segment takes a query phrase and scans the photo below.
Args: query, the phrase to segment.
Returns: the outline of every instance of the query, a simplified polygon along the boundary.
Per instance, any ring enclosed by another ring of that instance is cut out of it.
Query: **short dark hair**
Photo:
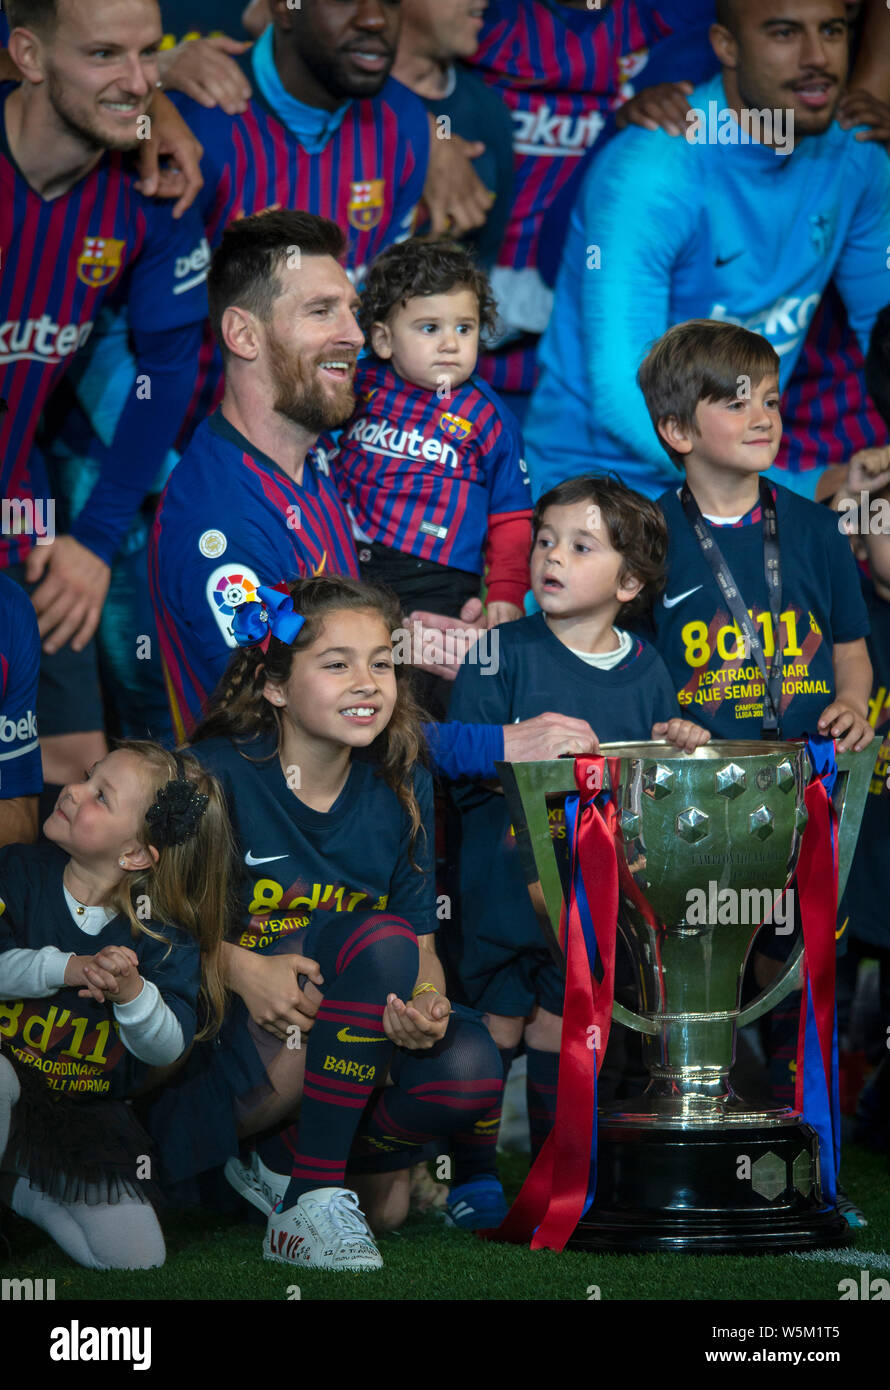
[[[871,334],[865,365],[865,379],[868,392],[885,423],[890,427],[890,304],[881,310],[876,319]]]
[[[658,429],[659,422],[673,415],[684,429],[694,429],[696,409],[701,401],[719,401],[739,397],[740,380],[744,378],[754,387],[766,376],[779,373],[779,357],[765,338],[738,325],[709,319],[688,321],[671,327],[652,347],[639,368],[637,378],[659,440],[675,464],[682,469],[684,459],[664,441]]]
[[[573,477],[560,483],[541,496],[535,505],[533,515],[533,542],[537,539],[547,509],[554,506],[568,506],[583,502],[595,505],[599,509],[600,523],[607,529],[612,546],[625,559],[621,579],[632,576],[640,580],[643,586],[639,594],[619,610],[621,619],[632,618],[646,611],[655,595],[665,586],[668,532],[664,515],[656,504],[622,482],[615,475],[590,475]]]
[[[472,254],[466,247],[454,242],[426,242],[415,238],[389,245],[372,263],[362,292],[359,324],[368,339],[372,323],[386,321],[389,314],[412,298],[445,293],[464,286],[474,293],[478,305],[481,335],[490,334],[494,329],[497,311],[487,274],[476,263]]]
[[[729,30],[733,35],[737,35],[737,26],[741,11],[740,0],[715,0],[715,22]]]
[[[226,307],[236,304],[248,310],[264,323],[270,322],[274,302],[283,290],[277,274],[295,249],[303,256],[330,256],[337,260],[343,255],[346,243],[341,229],[331,220],[302,211],[275,209],[241,218],[229,223],[212,258],[207,279],[210,324],[225,357],[226,349],[222,338],[221,323]]]
[[[58,21],[58,0],[7,0],[6,11],[10,30],[20,27],[47,32],[54,30]]]

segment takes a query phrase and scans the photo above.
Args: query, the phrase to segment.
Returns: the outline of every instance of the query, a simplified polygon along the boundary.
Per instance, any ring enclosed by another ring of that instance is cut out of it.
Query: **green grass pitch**
[[[380,1240],[385,1267],[378,1272],[347,1274],[292,1269],[262,1260],[262,1227],[207,1212],[173,1213],[164,1218],[169,1257],[162,1270],[135,1272],[97,1272],[80,1269],[48,1239],[26,1223],[10,1217],[3,1226],[12,1244],[12,1256],[0,1265],[2,1276],[55,1279],[55,1300],[324,1300],[437,1300],[584,1301],[592,1297],[591,1286],[598,1287],[600,1300],[751,1300],[775,1301],[838,1300],[838,1281],[870,1266],[873,1276],[890,1277],[890,1184],[886,1157],[846,1144],[842,1176],[847,1191],[863,1208],[870,1224],[856,1233],[856,1243],[844,1256],[844,1261],[785,1255],[769,1256],[596,1255],[577,1253],[531,1252],[524,1248],[489,1244],[447,1228],[437,1216],[412,1217],[401,1231]],[[503,1155],[500,1169],[511,1198],[525,1175],[527,1159]]]

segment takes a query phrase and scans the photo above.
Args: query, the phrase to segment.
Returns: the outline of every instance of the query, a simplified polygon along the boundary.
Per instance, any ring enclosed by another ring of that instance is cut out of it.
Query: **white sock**
[[[135,1198],[125,1197],[113,1204],[101,1202],[93,1205],[83,1202],[65,1204],[33,1187],[26,1178],[19,1177],[9,1190],[9,1180],[5,1184],[4,1198],[15,1212],[45,1231],[77,1264],[94,1269],[133,1269],[158,1267],[165,1263],[165,1246],[160,1226],[152,1206]]]

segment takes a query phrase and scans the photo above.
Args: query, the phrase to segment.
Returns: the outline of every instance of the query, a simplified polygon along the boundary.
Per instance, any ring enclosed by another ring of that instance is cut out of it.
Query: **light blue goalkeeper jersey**
[[[633,128],[620,133],[593,161],[572,212],[550,321],[539,350],[540,376],[525,424],[526,452],[535,498],[562,479],[585,472],[615,470],[626,483],[655,498],[679,476],[658,441],[634,376],[648,349],[671,325],[696,317],[736,321],[767,337],[781,357],[781,388],[788,384],[812,317],[832,275],[845,303],[851,325],[865,351],[876,313],[890,298],[890,160],[880,144],[859,141],[835,123],[824,136],[804,138],[785,156],[761,144],[705,144]],[[721,75],[695,88],[690,105],[713,114],[727,108]]]

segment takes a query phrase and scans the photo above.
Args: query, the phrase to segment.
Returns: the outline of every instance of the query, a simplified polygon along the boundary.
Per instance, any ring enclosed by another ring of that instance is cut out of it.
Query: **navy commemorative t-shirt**
[[[411,821],[374,763],[353,757],[346,784],[328,812],[318,812],[300,800],[297,787],[292,790],[278,757],[275,738],[263,736],[237,745],[223,737],[199,742],[190,751],[222,781],[235,836],[241,872],[239,929],[230,936],[233,943],[255,951],[267,951],[288,934],[310,925],[314,912],[387,911],[406,920],[419,936],[437,929],[435,885],[432,867],[434,847],[432,779],[424,767],[414,769],[414,787],[423,820],[413,850],[414,868],[409,855]]]
[[[780,705],[783,737],[793,739],[817,732],[818,718],[835,696],[832,652],[835,644],[852,642],[869,634],[869,622],[849,541],[839,530],[838,515],[779,486],[774,487],[781,559],[782,598],[781,623],[784,651],[782,695]],[[707,727],[718,738],[759,740],[762,731],[764,684],[755,659],[744,655],[742,634],[734,623],[683,510],[677,490],[671,489],[658,499],[669,529],[668,576],[666,587],[654,606],[654,641],[673,679],[676,696],[685,716]],[[774,649],[774,633],[764,572],[762,518],[759,504],[736,524],[709,525],[763,641],[768,661]]]
[[[588,721],[602,742],[649,740],[653,724],[679,715],[675,693],[664,663],[651,645],[635,637],[629,655],[611,670],[596,669],[577,657],[552,634],[542,613],[499,626],[498,666],[487,675],[483,666],[465,661],[457,675],[448,713],[455,720],[475,719],[505,724],[551,711]],[[461,811],[460,895],[461,933],[484,932],[486,939],[506,940],[518,951],[545,948],[528,893],[505,800],[501,792],[479,782],[455,787],[454,798]],[[565,840],[566,830],[562,805],[550,809],[550,831],[552,840]]]
[[[838,919],[841,924],[849,917],[848,929],[851,936],[868,944],[890,949],[890,901],[882,886],[885,880],[887,857],[890,846],[890,602],[878,595],[871,580],[863,576],[862,589],[871,624],[868,646],[874,674],[873,692],[869,702],[869,721],[875,730],[880,749],[870,785],[857,846],[844,899],[839,910]]]
[[[179,1021],[186,1048],[194,1038],[197,996],[200,982],[200,955],[197,943],[180,930],[150,919],[144,926],[166,938],[163,942],[141,933],[135,940],[128,919],[116,915],[96,936],[83,933],[73,921],[64,897],[62,875],[68,856],[54,844],[37,844],[0,848],[0,952],[16,947],[37,950],[49,946],[80,955],[91,955],[110,945],[127,946],[137,954],[140,974],[156,985],[163,999]],[[13,1052],[20,1062],[38,1068],[50,1089],[69,1094],[124,1096],[143,1083],[148,1069],[122,1043],[112,1004],[79,997],[77,987],[64,987],[42,998],[0,1001],[0,1044]]]

